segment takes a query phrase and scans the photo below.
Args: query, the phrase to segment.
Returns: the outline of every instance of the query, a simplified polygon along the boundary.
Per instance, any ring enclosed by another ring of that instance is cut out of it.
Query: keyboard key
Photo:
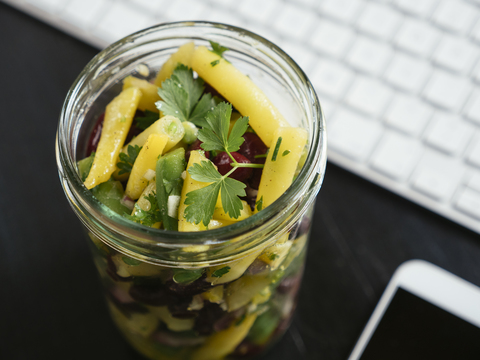
[[[97,27],[93,31],[96,36],[108,42],[112,42],[118,40],[123,37],[134,32],[145,28],[154,24],[155,20],[142,12],[133,10],[131,7],[121,3],[112,3],[107,13],[99,22]]]
[[[476,190],[474,191],[480,192],[480,172],[473,172],[470,176],[468,180],[466,185],[471,189]]]
[[[327,124],[330,124],[330,120],[335,111],[336,107],[336,103],[332,101],[327,98],[322,98],[320,101],[321,108],[324,116],[327,122]]]
[[[208,9],[204,14],[204,19],[208,21],[221,23],[228,24],[239,27],[246,27],[246,20],[242,17],[241,17],[234,13],[230,10],[223,9],[215,7],[214,9]]]
[[[271,21],[272,17],[272,13],[276,12],[283,4],[277,0],[262,1],[254,0],[244,0],[239,3],[238,9],[242,15],[255,22],[260,23],[267,23]],[[254,9],[254,11],[251,10]]]
[[[470,94],[471,88],[470,82],[466,79],[457,77],[440,70],[435,70],[423,92],[424,97],[429,101],[442,108],[452,111],[459,111],[469,94]]]
[[[340,63],[327,60],[319,61],[311,74],[310,79],[316,90],[316,91],[324,94],[338,101],[345,93],[347,89],[352,82],[354,77],[354,73]]]
[[[402,181],[407,179],[410,175],[422,151],[422,147],[419,142],[414,139],[389,131],[384,134],[379,144],[375,149],[370,162],[373,169],[396,180]]]
[[[424,61],[413,58],[409,56],[398,53],[390,64],[385,74],[385,79],[394,86],[405,91],[415,94],[419,93],[424,86],[431,73],[431,68],[429,64]]]
[[[478,16],[478,9],[464,1],[458,1],[444,0],[438,5],[432,18],[434,22],[445,29],[461,34],[466,34],[472,27]]]
[[[380,138],[383,130],[381,125],[376,122],[368,120],[350,111],[337,109],[332,123],[329,127],[329,146],[334,150],[350,158],[359,162],[363,162],[367,160],[374,147]]]
[[[466,159],[468,163],[477,167],[478,168],[480,168],[480,138],[477,134],[475,141],[473,141],[472,145],[468,151],[468,154]]]
[[[478,44],[480,41],[480,19],[473,28],[471,34],[470,34],[474,41],[476,41]]]
[[[323,20],[312,34],[309,41],[312,47],[335,58],[340,59],[345,55],[354,38],[354,34],[353,30],[326,20]]]
[[[348,23],[352,21],[356,18],[358,14],[365,4],[363,0],[325,0],[322,2],[320,2],[320,11],[324,14],[330,16],[334,18]]]
[[[433,55],[433,61],[437,64],[444,67],[449,70],[460,73],[465,74],[469,73],[478,57],[478,49],[465,39],[448,35],[445,35],[440,42]]]
[[[468,188],[464,188],[466,189],[461,190],[455,205],[457,209],[477,219],[480,219],[480,192],[478,192]]]
[[[388,40],[393,37],[401,22],[401,16],[396,12],[386,6],[373,3],[369,3],[362,12],[357,21],[358,29],[371,35],[384,40]]]
[[[403,132],[409,135],[417,137],[421,134],[433,113],[433,110],[422,102],[416,97],[406,95],[396,94],[393,101],[388,108],[384,116],[385,122],[386,124]]]
[[[286,4],[281,7],[281,11],[273,21],[273,26],[275,30],[287,37],[298,41],[302,41],[307,38],[315,23],[318,21],[315,13],[290,4]]]
[[[398,8],[410,14],[420,17],[424,18],[428,18],[437,4],[438,0],[396,0],[395,2]]]
[[[296,43],[286,41],[282,43],[282,48],[299,66],[303,70],[309,74],[311,66],[316,59],[316,56],[308,50],[308,48],[297,43]]]
[[[169,21],[201,20],[203,18],[203,14],[206,8],[205,4],[199,1],[193,0],[184,0],[180,1],[173,1],[166,11],[165,16]]]
[[[366,114],[375,117],[381,115],[392,95],[392,91],[387,87],[378,81],[374,79],[361,76],[358,76],[345,97],[345,102],[349,105]]]
[[[261,36],[265,38],[271,42],[277,45],[281,43],[281,40],[278,34],[269,28],[264,27],[257,23],[252,23],[248,26],[248,30]]]
[[[355,42],[351,50],[348,54],[346,60],[350,65],[358,70],[374,75],[380,75],[385,68],[393,53],[390,47],[386,44],[375,41],[362,36],[359,36]]]
[[[63,19],[72,24],[84,30],[88,30],[96,24],[99,17],[103,12],[107,6],[111,6],[110,2],[103,0],[71,0],[67,5],[60,15]]]
[[[422,21],[411,19],[407,19],[402,25],[395,37],[395,42],[398,47],[419,56],[425,57],[429,57],[433,51],[440,38],[440,32],[436,29],[427,24]]]
[[[465,170],[455,159],[442,154],[426,150],[420,161],[413,176],[412,187],[416,190],[430,197],[439,201],[448,201],[452,196],[462,178],[463,178]]]
[[[466,106],[465,112],[465,116],[470,120],[480,125],[480,90],[476,89],[472,94]]]
[[[471,126],[462,120],[459,116],[445,113],[436,113],[433,117],[431,122],[427,130],[425,139],[426,143],[450,155],[458,155],[462,153],[471,137],[474,130]]]

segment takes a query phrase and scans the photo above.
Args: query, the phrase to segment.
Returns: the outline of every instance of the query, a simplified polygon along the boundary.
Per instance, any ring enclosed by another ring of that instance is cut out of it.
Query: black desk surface
[[[5,5],[0,3],[0,147],[1,151],[0,176],[0,359],[97,359],[138,360],[142,359],[123,340],[110,320],[100,289],[99,281],[82,233],[81,225],[67,203],[58,179],[54,151],[54,142],[59,112],[69,87],[85,65],[99,51]],[[480,236],[339,168],[329,163],[325,181],[318,198],[305,276],[298,308],[292,327],[283,339],[264,359],[346,359],[395,269],[404,261],[415,258],[424,259],[440,266],[480,286]]]

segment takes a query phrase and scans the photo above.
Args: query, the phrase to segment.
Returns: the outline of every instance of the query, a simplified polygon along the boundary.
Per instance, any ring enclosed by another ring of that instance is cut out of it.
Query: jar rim
[[[74,210],[82,214],[89,213],[94,217],[95,224],[105,226],[117,234],[129,234],[124,238],[136,247],[149,246],[175,247],[192,245],[219,244],[227,242],[234,237],[246,234],[280,217],[282,210],[296,203],[307,191],[313,194],[308,201],[312,202],[322,183],[326,164],[326,140],[324,116],[314,89],[307,77],[291,57],[277,46],[264,38],[247,30],[225,24],[201,21],[191,21],[160,24],[132,34],[114,43],[95,56],[87,65],[73,84],[68,93],[61,112],[56,143],[56,153],[61,182]],[[311,113],[312,130],[309,135],[309,151],[303,167],[297,177],[284,194],[268,207],[246,219],[225,227],[197,232],[178,232],[150,228],[130,221],[101,204],[84,185],[77,172],[74,157],[68,143],[66,124],[74,112],[73,102],[85,83],[86,77],[92,70],[97,69],[106,61],[125,47],[132,48],[143,44],[142,40],[153,34],[161,35],[165,30],[192,28],[205,28],[240,35],[242,42],[254,43],[263,50],[269,49],[271,54],[265,56],[275,56],[275,62],[279,61],[283,71],[289,70],[289,76],[295,76],[295,81],[304,85],[303,94],[311,106],[311,112],[306,113],[307,119]],[[95,233],[97,229],[91,224],[87,224],[81,219],[88,228]]]

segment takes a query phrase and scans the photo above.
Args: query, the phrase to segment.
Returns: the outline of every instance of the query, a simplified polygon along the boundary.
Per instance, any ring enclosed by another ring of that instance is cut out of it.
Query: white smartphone
[[[480,359],[480,288],[430,263],[420,260],[411,260],[402,264],[395,272],[352,352],[348,360],[389,360],[406,359],[410,360],[441,359]]]

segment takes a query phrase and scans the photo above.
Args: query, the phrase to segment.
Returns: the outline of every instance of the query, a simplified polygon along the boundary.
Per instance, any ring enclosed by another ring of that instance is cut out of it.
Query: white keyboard
[[[276,43],[294,58],[309,76],[317,91],[327,119],[330,161],[468,228],[480,234],[480,0],[222,0],[2,0],[94,46],[101,48],[127,34],[160,22],[184,20],[207,20],[233,24],[254,31]]]

